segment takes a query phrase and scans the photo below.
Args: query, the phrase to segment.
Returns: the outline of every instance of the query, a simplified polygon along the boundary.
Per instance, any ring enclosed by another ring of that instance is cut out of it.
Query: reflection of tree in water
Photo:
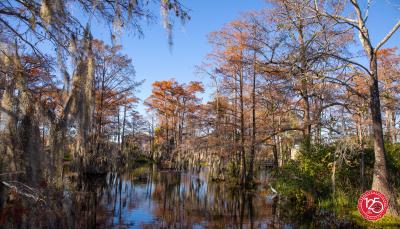
[[[106,217],[105,210],[99,206],[99,202],[106,188],[106,183],[104,178],[92,178],[68,179],[64,179],[62,191],[49,189],[43,186],[40,190],[43,197],[44,195],[44,201],[36,202],[20,195],[11,196],[9,191],[3,193],[3,198],[6,199],[0,215],[0,225],[5,228],[92,228],[100,224],[104,225]]]
[[[273,221],[273,215],[276,211],[267,203],[265,198],[260,196],[232,189],[221,183],[208,182],[206,172],[202,171],[200,174],[160,172],[162,173],[152,173],[157,178],[153,180],[155,185],[152,197],[155,202],[153,212],[156,217],[163,219],[160,226],[169,228],[172,227],[182,228],[190,227],[194,225],[206,226],[212,228],[239,227],[242,225],[252,228],[256,228],[270,226]]]
[[[6,205],[0,216],[0,224],[5,228],[97,228],[111,227],[128,228],[132,227],[157,228],[191,228],[196,226],[210,228],[281,228],[287,223],[294,225],[313,226],[317,228],[322,225],[338,225],[334,217],[321,215],[316,218],[309,216],[298,216],[300,211],[290,206],[279,204],[277,199],[268,199],[265,194],[258,192],[245,192],[239,189],[232,189],[225,183],[212,182],[208,178],[208,169],[203,169],[198,172],[190,172],[160,171],[154,166],[145,166],[138,168],[131,168],[128,172],[120,173],[110,173],[105,177],[69,178],[64,180],[64,192],[60,192],[48,190],[43,193],[46,197],[46,204],[40,205],[21,199],[12,201],[4,200]],[[310,218],[311,222],[298,222],[305,218]]]

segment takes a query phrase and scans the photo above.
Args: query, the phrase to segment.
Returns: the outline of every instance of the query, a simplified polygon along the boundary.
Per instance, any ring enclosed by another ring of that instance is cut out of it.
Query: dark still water
[[[3,211],[1,222],[8,227],[37,228],[308,228],[312,227],[321,228],[351,227],[348,223],[338,222],[330,217],[308,215],[304,214],[300,215],[292,208],[279,206],[277,198],[273,199],[269,198],[263,188],[258,191],[250,193],[230,188],[226,184],[219,182],[212,182],[209,177],[207,167],[195,172],[180,172],[157,169],[155,165],[136,168],[122,174],[112,173],[100,178],[90,178],[83,180],[70,181],[64,193],[47,197],[47,203],[43,206],[36,206],[32,204],[27,209],[26,204],[19,206],[20,213],[16,213],[18,208],[15,204],[9,205],[7,211]]]
[[[224,184],[210,181],[207,168],[194,172],[180,172],[160,170],[152,166],[138,168],[122,175],[110,174],[106,177],[108,189],[104,189],[99,199],[98,208],[103,208],[102,212],[110,216],[102,221],[97,220],[98,226],[126,228],[240,228],[241,225],[247,228],[269,228],[275,226],[281,229],[284,225],[277,221],[277,210],[276,203],[265,196],[244,193],[233,189]]]

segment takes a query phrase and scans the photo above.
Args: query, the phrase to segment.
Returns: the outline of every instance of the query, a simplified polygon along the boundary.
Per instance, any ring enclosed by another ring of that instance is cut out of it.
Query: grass
[[[393,217],[387,215],[380,219],[375,221],[369,221],[363,218],[356,207],[358,202],[353,198],[348,196],[352,196],[342,191],[338,191],[334,198],[330,198],[318,199],[317,204],[318,208],[322,209],[326,209],[334,212],[337,217],[346,219],[360,226],[370,228],[400,228],[400,217]]]
[[[358,210],[355,210],[351,212],[351,220],[358,224],[359,225],[364,226],[370,228],[400,228],[400,217],[395,217],[389,216],[387,215],[380,219],[375,221],[369,221],[364,219],[361,215]]]

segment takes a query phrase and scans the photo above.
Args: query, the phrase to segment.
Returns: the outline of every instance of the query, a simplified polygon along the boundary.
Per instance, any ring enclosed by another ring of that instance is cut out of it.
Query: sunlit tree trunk
[[[16,48],[14,59],[16,88],[19,92],[19,104],[22,117],[21,123],[21,127],[19,133],[19,138],[21,146],[22,154],[26,172],[27,182],[34,185],[37,185],[41,179],[41,175],[42,151],[40,141],[40,132],[38,124],[38,120],[36,118],[35,110],[37,110],[36,105],[37,105],[33,100],[32,96],[29,91],[27,84],[26,78],[16,46]]]
[[[100,100],[98,106],[98,121],[97,125],[96,142],[96,153],[98,154],[100,151],[101,142],[103,126],[103,117],[105,89],[105,74],[106,70],[103,62],[103,66],[101,68],[101,76],[100,95]]]
[[[299,56],[300,60],[300,72],[301,92],[300,92],[303,102],[303,127],[304,147],[307,152],[310,150],[311,142],[311,132],[310,109],[310,102],[308,89],[309,85],[307,71],[307,66],[306,47],[304,39],[303,23],[303,19],[299,19],[298,24],[296,25],[298,33],[298,39],[300,52]]]
[[[378,80],[377,63],[376,54],[371,52],[370,59],[370,69],[371,75],[369,88],[370,94],[370,107],[374,138],[374,145],[375,159],[373,177],[372,189],[376,190],[381,192],[388,197],[389,201],[389,208],[388,210],[391,215],[398,215],[396,207],[396,196],[393,190],[391,190],[389,180],[389,176],[386,163],[386,154],[384,146],[383,130],[382,126],[381,109],[379,90]]]
[[[331,177],[332,191],[333,197],[335,197],[336,187],[336,169],[337,163],[336,156],[336,152],[335,150],[333,157],[332,172]]]
[[[17,166],[15,148],[15,143],[17,118],[14,114],[13,109],[13,93],[15,86],[15,81],[10,79],[10,83],[6,87],[3,93],[1,104],[1,128],[0,132],[2,137],[1,141],[2,143],[2,161],[4,164],[4,170],[7,171],[13,172],[17,171]]]
[[[127,108],[125,104],[124,109],[124,111],[122,125],[122,130],[121,143],[121,147],[120,149],[122,154],[124,153],[125,137],[126,120],[126,112]]]
[[[119,147],[117,148],[121,149],[121,128],[120,113],[120,109],[118,106],[117,117],[117,142],[119,145]]]

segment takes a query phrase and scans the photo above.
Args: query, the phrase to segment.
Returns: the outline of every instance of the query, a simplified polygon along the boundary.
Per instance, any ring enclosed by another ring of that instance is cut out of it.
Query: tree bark
[[[101,86],[100,99],[100,103],[98,106],[98,113],[99,111],[98,117],[99,115],[98,126],[96,144],[97,144],[96,149],[97,154],[99,153],[100,149],[100,142],[102,137],[103,123],[103,116],[104,102],[105,84],[105,73],[106,71],[103,63],[102,72]]]
[[[120,113],[120,109],[118,106],[117,113],[117,142],[119,145],[119,149],[121,149],[121,128]]]
[[[396,123],[396,112],[397,111],[393,110],[392,115],[392,129],[393,127],[392,134],[392,139],[393,143],[396,143],[397,142],[397,138]]]
[[[369,92],[370,90],[370,106],[373,132],[374,136],[374,145],[375,161],[374,165],[373,178],[372,189],[378,191],[382,193],[386,196],[389,201],[389,206],[388,213],[391,215],[397,216],[398,214],[396,203],[396,195],[393,191],[390,186],[389,180],[389,176],[386,163],[386,154],[384,146],[383,131],[382,124],[380,99],[378,82],[377,63],[376,55],[372,54],[370,58],[370,64],[371,78]]]
[[[239,94],[240,102],[240,124],[241,134],[240,132],[241,147],[240,145],[241,150],[242,170],[241,183],[243,184],[247,184],[246,177],[246,170],[247,172],[246,165],[245,145],[245,135],[244,116],[244,100],[243,89],[244,85],[243,74],[243,68],[241,65],[240,74],[239,84],[240,96]]]
[[[385,120],[386,134],[386,138],[391,144],[392,140],[391,138],[392,136],[391,129],[391,125],[390,112],[391,114],[390,108],[386,108],[385,115]]]
[[[301,19],[299,19],[299,25],[298,23],[297,28],[299,35],[298,39],[300,46],[300,74],[301,80],[300,78],[301,84],[301,95],[304,105],[303,127],[304,147],[306,151],[309,151],[311,146],[311,126],[310,115],[310,111],[309,90],[308,92],[309,85],[307,73],[307,66],[306,47],[304,39],[303,28],[303,24]]]
[[[279,166],[279,158],[277,146],[276,141],[274,136],[274,143],[272,147],[273,149],[274,165],[275,168],[278,168]]]
[[[365,162],[364,143],[363,139],[362,120],[362,114],[359,114],[359,120],[357,124],[358,139],[361,151],[361,160],[360,167],[361,185],[361,191],[364,192],[365,188]]]
[[[237,80],[237,76],[238,75],[234,74],[234,102],[233,121],[233,141],[234,154],[236,158],[235,172],[234,170],[234,172],[236,176],[236,173],[239,178],[240,174],[241,157],[240,152],[239,150],[238,152],[238,141],[237,126],[238,120],[237,116],[238,110],[238,91]]]
[[[125,136],[126,120],[126,110],[127,108],[125,104],[124,109],[123,119],[122,128],[121,144],[121,149],[120,147],[121,153],[123,153],[124,149],[125,140]]]
[[[254,169],[255,150],[256,138],[256,100],[255,96],[256,86],[256,53],[254,50],[253,57],[253,69],[252,90],[252,95],[251,93],[252,101],[252,131],[251,148],[249,166],[249,172],[247,182],[251,185],[252,181],[253,183]]]

